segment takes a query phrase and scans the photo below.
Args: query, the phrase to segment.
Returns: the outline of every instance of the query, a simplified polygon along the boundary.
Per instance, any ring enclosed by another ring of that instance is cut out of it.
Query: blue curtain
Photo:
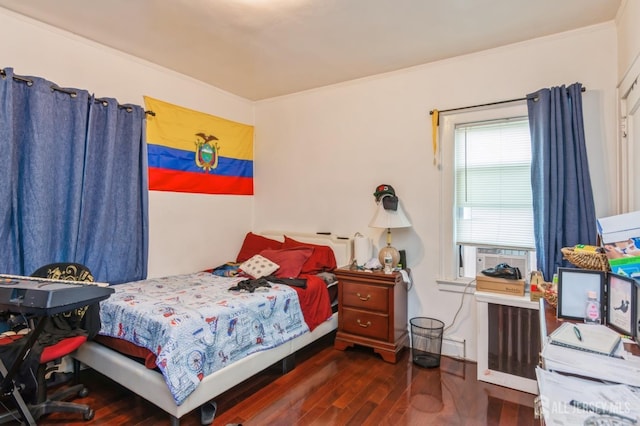
[[[115,99],[95,99],[90,101],[85,165],[97,165],[90,168],[85,167],[84,180],[81,197],[83,202],[78,231],[78,253],[82,263],[89,266],[95,277],[109,276],[111,284],[145,278],[147,274],[147,171],[144,131],[144,109],[135,105],[119,105]]]
[[[115,100],[96,101],[87,91],[78,89],[62,89],[42,78],[16,76],[11,68],[5,68],[0,79],[0,144],[3,172],[0,176],[0,236],[3,246],[0,250],[0,272],[27,276],[44,264],[56,262],[79,262],[89,267],[97,280],[115,283],[146,277],[148,241],[146,173],[146,156],[143,131],[144,110],[136,106],[119,107]]]
[[[561,248],[574,246],[576,244],[596,244],[597,233],[595,209],[587,159],[582,112],[582,87],[579,82],[567,87],[563,86],[544,89],[527,96],[528,111],[531,135],[532,151],[532,168],[531,175],[534,216],[534,228],[538,270],[542,272],[546,281],[550,281],[559,266],[570,266],[562,257]]]

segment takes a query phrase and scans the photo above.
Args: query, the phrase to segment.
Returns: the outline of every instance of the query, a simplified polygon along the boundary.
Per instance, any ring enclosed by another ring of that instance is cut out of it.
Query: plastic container
[[[390,252],[386,252],[384,256],[384,272],[388,274],[392,273],[393,265],[393,258],[391,253]]]
[[[584,324],[601,324],[601,320],[600,316],[601,312],[600,302],[598,301],[596,291],[588,291],[587,295],[587,299],[585,307],[585,311]]]
[[[419,366],[429,368],[439,367],[440,363],[444,323],[437,319],[422,317],[417,317],[410,320],[411,330],[411,350],[413,363]]]

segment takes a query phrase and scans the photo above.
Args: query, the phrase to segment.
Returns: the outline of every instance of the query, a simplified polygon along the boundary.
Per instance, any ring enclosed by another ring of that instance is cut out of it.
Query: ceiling
[[[192,77],[249,100],[259,100],[409,67],[613,20],[622,0],[139,0],[111,0],[103,1],[71,0],[0,0],[0,6]]]

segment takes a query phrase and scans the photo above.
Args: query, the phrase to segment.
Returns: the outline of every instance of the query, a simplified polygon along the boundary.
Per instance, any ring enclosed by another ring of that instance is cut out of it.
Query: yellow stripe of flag
[[[212,135],[218,138],[216,142],[220,148],[220,156],[245,160],[253,160],[253,138],[254,130],[253,126],[232,121],[158,100],[150,97],[144,96],[145,105],[146,109],[154,112],[155,116],[151,115],[147,117],[146,131],[148,143],[189,151],[194,151],[194,144],[198,139],[196,135],[200,133],[207,135]]]

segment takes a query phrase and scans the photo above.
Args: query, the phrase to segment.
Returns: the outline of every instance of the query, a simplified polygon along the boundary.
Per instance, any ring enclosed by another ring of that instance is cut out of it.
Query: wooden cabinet
[[[343,350],[355,344],[370,347],[386,361],[394,364],[397,360],[397,356],[404,347],[409,345],[407,310],[407,288],[400,273],[386,274],[382,272],[367,272],[355,269],[345,268],[339,268],[335,272],[338,283],[339,294],[338,299],[339,306],[338,329],[334,345],[336,349]]]

